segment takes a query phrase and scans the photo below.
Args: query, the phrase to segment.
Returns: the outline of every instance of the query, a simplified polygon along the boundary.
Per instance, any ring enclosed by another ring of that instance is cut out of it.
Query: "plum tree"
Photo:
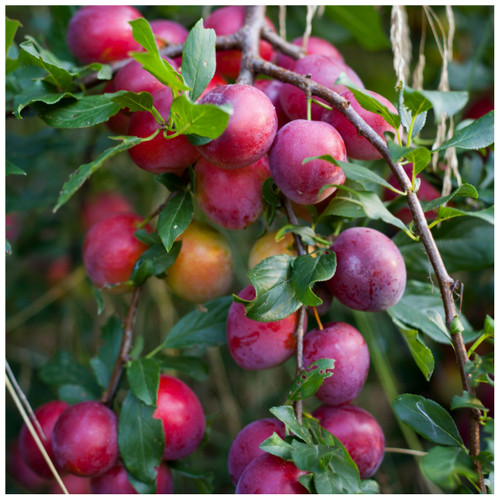
[[[363,83],[356,73],[346,64],[337,58],[319,54],[311,54],[300,59],[295,63],[294,70],[296,73],[305,75],[310,74],[312,80],[338,92],[344,91],[345,86],[336,84],[336,81],[341,73],[345,73],[350,80],[356,85],[364,87]],[[285,83],[280,90],[280,101],[283,109],[290,120],[307,119],[307,100],[304,91],[289,83]],[[313,120],[320,120],[323,112],[323,108],[317,104],[312,104],[311,109],[311,116]]]
[[[275,137],[278,125],[278,121],[275,108],[265,93],[250,85],[238,84],[231,84],[217,87],[203,96],[199,102],[203,104],[230,105],[233,110],[226,129],[218,138],[197,147],[203,157],[219,167],[232,169],[247,166],[257,161],[269,151]]]
[[[153,139],[136,145],[129,150],[130,157],[140,168],[156,174],[168,172],[181,172],[195,162],[200,155],[198,151],[188,140],[186,136],[182,134],[170,139],[164,137],[161,130]],[[137,111],[132,114],[128,131],[129,135],[146,138],[150,136],[161,127],[152,114],[146,111]],[[154,105],[162,117],[167,121],[173,99],[170,87],[165,87],[152,93]],[[174,135],[174,131],[166,131],[167,136]]]
[[[358,467],[361,478],[368,478],[374,475],[383,460],[385,448],[385,436],[380,426],[373,416],[365,410],[354,405],[332,406],[324,404],[315,410],[312,415],[318,419],[323,427],[340,440]]]
[[[369,350],[365,340],[359,331],[347,323],[341,322],[328,322],[322,329],[318,328],[309,331],[304,338],[304,367],[314,366],[314,362],[321,358],[333,359],[334,363],[333,376],[325,379],[316,394],[320,400],[330,405],[337,406],[350,402],[358,396],[367,378],[370,362]]]
[[[64,401],[54,400],[46,403],[37,408],[34,412],[35,417],[39,424],[43,434],[42,436],[35,425],[34,427],[51,461],[54,462],[54,456],[51,439],[54,427],[60,415],[69,405]],[[44,457],[40,451],[26,424],[24,424],[20,432],[18,445],[20,454],[25,463],[38,475],[45,478],[52,478],[52,472]]]
[[[246,316],[244,305],[236,302],[230,305],[226,324],[227,344],[232,357],[239,366],[248,370],[259,370],[279,365],[292,356],[295,350],[296,342],[294,335],[299,314],[295,313],[281,320],[269,322],[255,321]],[[248,285],[238,295],[241,299],[250,300],[255,298],[255,290],[252,285]]]
[[[360,227],[353,227],[342,232],[335,241],[331,248],[335,251],[337,259],[337,266],[335,274],[328,282],[328,286],[333,295],[344,304],[354,309],[365,311],[383,311],[396,304],[403,294],[406,284],[406,267],[401,253],[398,248],[386,235],[372,228]]]
[[[66,472],[79,476],[95,476],[103,473],[112,467],[118,458],[117,427],[117,418],[113,411],[98,401],[84,401],[66,408],[60,415],[54,427],[52,435],[52,448],[57,463]]]
[[[198,204],[205,214],[213,221],[222,227],[235,230],[244,228],[255,221],[261,214],[263,210],[262,193],[262,187],[264,182],[270,175],[267,156],[264,156],[252,164],[236,169],[223,169],[202,158],[198,160],[195,166],[195,184],[196,188],[195,197]]]
[[[103,474],[90,479],[90,492],[93,494],[138,494],[137,490],[133,487],[128,478],[126,470],[121,462],[117,462],[114,466]],[[157,467],[156,484],[156,494],[171,494],[174,492],[173,487],[173,480],[171,472],[168,466],[163,462]]]
[[[165,437],[165,445],[163,456],[165,460],[176,460],[187,456],[194,452],[200,444],[205,432],[205,416],[199,399],[189,386],[179,379],[169,375],[161,375],[157,394],[156,409],[152,417],[162,421]]]
[[[107,217],[94,224],[87,233],[84,241],[82,254],[85,268],[89,277],[96,287],[102,288],[107,286],[109,291],[119,292],[128,290],[128,286],[124,285],[109,288],[109,286],[123,284],[129,279],[135,263],[139,257],[148,247],[145,243],[136,238],[134,234],[138,229],[143,220],[140,216],[132,213],[119,213]],[[146,229],[151,229],[146,225]]]
[[[242,473],[237,484],[235,494],[305,494],[309,492],[297,479],[306,472],[297,468],[293,462],[287,461],[279,457],[265,453],[257,457],[249,463]]]
[[[79,61],[87,64],[94,62],[108,63],[117,60],[126,58],[130,51],[138,51],[141,47],[132,36],[132,27],[128,22],[143,16],[138,10],[130,6],[118,6],[88,5],[80,8],[70,20],[67,31],[67,43],[69,48]]]
[[[244,25],[245,10],[243,6],[227,6],[216,9],[204,19],[204,24],[205,28],[212,28],[218,36],[225,35],[230,35],[235,33]],[[238,76],[241,65],[241,50],[222,50],[217,52],[216,57],[217,71],[227,78],[234,80]],[[274,58],[275,53],[271,45],[263,40],[259,40],[259,55],[264,59],[270,61]],[[266,24],[273,30],[275,25],[266,17]]]
[[[242,473],[248,464],[255,458],[265,453],[260,447],[260,444],[274,433],[277,433],[282,439],[285,435],[285,428],[283,423],[279,420],[275,418],[263,418],[254,421],[246,425],[238,434],[233,441],[228,456],[228,470],[234,485],[236,485]]]
[[[352,123],[341,113],[335,109],[330,110],[325,110],[322,112],[321,119],[335,127],[339,132],[343,138],[346,146],[347,154],[350,158],[362,160],[374,160],[382,158],[380,152],[364,137],[360,135]],[[381,138],[385,140],[384,133],[389,132],[396,134],[396,130],[379,114],[364,109],[358,102],[351,91],[347,89],[339,94],[349,101],[351,106],[361,117]],[[373,91],[366,91],[391,112],[397,115],[397,110],[389,100]]]
[[[326,160],[316,159],[303,163],[304,159],[318,156],[329,155],[338,160],[345,161],[346,157],[345,146],[341,137],[337,130],[324,122],[300,120],[291,121],[278,131],[275,141],[269,153],[269,163],[271,174],[278,188],[290,199],[298,204],[306,205],[319,203],[335,192],[337,188],[333,186],[323,189],[324,185],[344,184],[345,176],[341,168]]]
[[[205,223],[193,221],[184,232],[181,237],[182,245],[180,252],[174,263],[167,271],[166,283],[175,294],[190,302],[201,303],[221,296],[228,291],[233,279],[233,255],[231,247],[222,233]]]

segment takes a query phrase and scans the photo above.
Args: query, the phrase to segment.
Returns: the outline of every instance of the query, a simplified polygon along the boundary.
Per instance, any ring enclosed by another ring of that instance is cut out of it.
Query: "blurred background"
[[[76,168],[109,147],[109,130],[103,125],[87,129],[69,130],[51,128],[26,109],[22,120],[6,119],[6,157],[28,174],[7,176],[5,190],[6,233],[13,252],[6,256],[5,291],[6,329],[6,357],[33,408],[57,396],[43,381],[38,370],[62,349],[84,366],[97,351],[101,329],[113,314],[123,318],[131,296],[104,295],[104,311],[97,316],[97,303],[82,265],[81,251],[93,199],[104,193],[118,193],[139,215],[148,216],[165,200],[166,188],[152,181],[151,174],[136,167],[125,152],[110,159],[56,215],[52,211],[62,185]],[[183,376],[202,401],[209,423],[209,434],[203,447],[186,459],[186,465],[203,474],[213,472],[213,488],[216,493],[235,492],[227,471],[227,454],[233,438],[242,427],[255,419],[269,416],[269,408],[283,403],[295,370],[294,358],[278,368],[249,373],[236,365],[224,347],[188,352],[199,360],[195,378]],[[426,447],[415,434],[400,429],[389,404],[395,395],[406,392],[424,395],[448,408],[453,395],[463,392],[451,347],[426,339],[435,357],[436,370],[428,383],[414,362],[403,339],[386,314],[356,315],[335,300],[322,321],[345,321],[361,329],[371,349],[372,363],[367,383],[355,403],[374,415],[385,431],[387,446],[412,449]],[[312,22],[312,34],[329,40],[341,51],[347,64],[357,72],[367,87],[396,102],[395,79],[390,41],[391,7],[327,7]],[[463,119],[493,108],[493,6],[453,6],[456,26],[453,59],[448,68],[452,90],[469,90],[471,98]],[[465,283],[462,311],[474,330],[481,330],[486,313],[493,316],[493,232],[486,251],[479,259],[469,256],[447,262],[454,277]],[[161,279],[149,279],[142,297],[134,330],[136,338],[143,337],[145,353],[159,344],[174,323],[195,307],[173,296]],[[63,60],[72,60],[65,43],[66,24],[77,7],[59,6],[6,6],[6,16],[22,23],[15,40],[18,45],[28,34]],[[388,453],[375,477],[384,493],[429,493],[437,491],[421,475],[416,459],[410,455]],[[442,60],[439,49],[421,7],[407,7],[413,55],[416,62],[425,24],[424,52],[426,57],[424,89],[437,90]],[[493,151],[483,154],[472,152],[459,156],[462,180],[481,188],[481,198],[493,201]],[[237,262],[232,290],[235,294],[248,284],[247,261],[252,244],[265,228],[261,220],[241,232],[222,230],[233,246]],[[187,6],[136,6],[148,20],[164,18],[179,22],[188,28],[215,7]],[[17,475],[12,452],[7,454],[7,493],[48,492],[50,484],[31,482]],[[289,40],[304,34],[306,7],[290,6],[286,10],[286,35]],[[6,399],[6,447],[14,446],[22,421],[9,395]],[[176,492],[198,493],[197,481],[176,475]],[[18,90],[14,81],[6,77],[7,111],[12,109],[12,100]],[[426,266],[409,267],[409,277],[429,281]],[[481,223],[464,221],[456,232],[474,232]],[[279,28],[279,7],[270,6],[266,13]],[[445,8],[432,7],[437,20],[447,27]],[[426,174],[426,178],[441,190],[441,172]],[[313,397],[305,401],[305,409],[312,411],[320,404]],[[387,177],[387,166],[377,163],[374,168]],[[457,423],[465,428],[464,416],[456,413]],[[492,394],[485,394],[483,402],[492,405]],[[22,77],[30,80],[38,75],[25,71]],[[432,122],[424,133],[433,138]],[[310,329],[316,325],[313,316],[309,316]],[[274,227],[279,228],[285,220],[278,218]]]

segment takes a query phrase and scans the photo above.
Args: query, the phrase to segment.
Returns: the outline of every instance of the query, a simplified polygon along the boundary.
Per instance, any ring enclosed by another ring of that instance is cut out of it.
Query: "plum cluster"
[[[51,461],[61,476],[70,493],[119,494],[138,493],[130,482],[121,459],[118,444],[118,419],[116,414],[102,402],[90,400],[70,405],[64,401],[52,400],[35,409],[32,421],[33,426]],[[165,439],[163,460],[157,468],[156,494],[173,493],[173,478],[167,462],[189,456],[197,449],[204,435],[205,429],[205,417],[201,403],[191,388],[178,378],[168,375],[161,375],[153,418],[159,419],[162,423]],[[21,430],[18,441],[19,459],[18,471],[22,466],[37,478],[52,479],[52,473],[34,438],[25,424]]]
[[[233,111],[225,131],[216,139],[195,146],[185,135],[166,130],[128,150],[131,160],[140,168],[154,174],[174,174],[181,177],[189,167],[194,167],[194,198],[201,211],[214,225],[194,220],[181,235],[182,247],[165,280],[172,292],[186,300],[199,304],[228,293],[232,284],[234,263],[231,246],[217,226],[236,231],[253,224],[263,212],[262,187],[269,176],[298,212],[311,204],[322,210],[346,179],[342,168],[320,157],[327,155],[339,161],[380,159],[380,154],[339,111],[320,102],[310,103],[302,89],[276,80],[258,79],[253,86],[234,82],[242,63],[240,50],[217,51],[216,74],[198,100],[200,104],[230,105]],[[365,340],[355,328],[343,322],[331,322],[307,332],[304,339],[303,365],[311,368],[319,358],[334,359],[333,376],[326,379],[316,395],[323,404],[313,413],[320,423],[342,442],[359,468],[362,479],[372,476],[380,465],[384,451],[384,435],[378,423],[368,412],[351,404],[363,388],[369,369],[369,353]],[[400,251],[385,234],[367,227],[354,227],[341,232],[327,251],[335,252],[338,261],[335,274],[321,289],[326,308],[334,297],[348,307],[363,311],[384,311],[398,302],[405,288],[406,270]],[[46,432],[48,451],[64,473],[90,477],[93,492],[132,492],[117,449],[116,416],[99,402],[87,402],[67,407],[62,402],[51,402],[52,425]],[[155,229],[126,205],[118,208],[102,208],[88,228],[83,248],[83,262],[94,286],[118,292],[130,290],[127,284],[136,261],[148,246],[134,235],[139,228],[151,233]],[[263,452],[258,445],[274,432],[283,437],[286,429],[277,419],[260,419],[246,426],[234,440],[229,456],[229,472],[238,493],[306,493],[298,478],[302,473],[294,464]],[[298,312],[278,321],[262,322],[247,318],[243,304],[231,304],[226,327],[228,348],[236,364],[247,370],[261,370],[280,365],[296,353]],[[86,6],[79,9],[69,24],[67,39],[69,48],[82,63],[120,60],[141,49],[133,38],[129,21],[142,16],[135,8],[115,6]],[[317,37],[310,37],[303,57],[296,61],[275,51],[269,43],[260,41],[260,57],[303,75],[341,94],[378,135],[398,132],[378,114],[364,110],[347,87],[336,82],[343,73],[360,89],[365,85],[332,44]],[[190,388],[174,377],[161,375],[155,417],[163,421],[165,436],[165,461],[186,457],[196,449],[204,435],[205,421],[200,402]],[[160,82],[134,60],[121,67],[104,91],[151,92],[154,106],[166,122],[174,99],[171,89]],[[106,123],[113,132],[145,138],[162,127],[150,112],[121,110]],[[217,9],[203,21],[206,28],[213,28],[218,36],[237,32],[244,24],[244,6],[227,6]],[[271,255],[284,254],[297,256],[290,233],[277,243],[272,231],[256,242],[250,253],[249,268]],[[150,23],[159,47],[184,42],[188,34],[184,27],[168,20],[154,20]],[[158,493],[169,491],[168,468],[164,463],[158,470]],[[256,292],[251,284],[239,292],[240,299],[255,299]],[[397,112],[394,106],[381,95],[367,91],[391,112]],[[22,454],[31,468],[34,454],[21,445]],[[182,72],[182,59],[165,59],[175,69]],[[89,439],[89,430],[95,425],[96,438]],[[88,423],[82,426],[83,416],[88,414]],[[292,42],[302,46],[302,38]]]

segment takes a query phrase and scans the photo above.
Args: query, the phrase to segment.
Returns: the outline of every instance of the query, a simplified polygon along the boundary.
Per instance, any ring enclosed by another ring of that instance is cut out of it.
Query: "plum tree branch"
[[[122,340],[119,353],[112,372],[108,386],[101,397],[101,402],[107,405],[111,404],[121,378],[124,363],[128,362],[128,354],[130,350],[132,342],[133,327],[134,325],[142,289],[142,285],[134,288],[130,304],[124,323],[124,328]]]

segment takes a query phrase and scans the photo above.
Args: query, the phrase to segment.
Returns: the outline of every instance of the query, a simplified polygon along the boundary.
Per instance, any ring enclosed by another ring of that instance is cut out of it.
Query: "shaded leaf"
[[[207,302],[202,309],[197,309],[189,313],[179,320],[169,332],[160,346],[163,348],[186,348],[195,345],[203,346],[201,345],[211,346],[222,345],[226,343],[226,321],[229,308],[232,301],[231,297],[226,296]]]
[[[13,44],[16,33],[21,24],[18,20],[14,20],[7,17],[5,19],[5,54],[7,55],[12,44]]]
[[[306,369],[302,369],[297,375],[292,383],[287,396],[287,400],[286,404],[290,404],[295,401],[313,396],[315,394],[322,384],[324,379],[333,376],[334,360],[330,359],[319,359],[310,364]]]
[[[113,138],[122,142],[117,145],[110,148],[101,153],[98,158],[90,162],[80,166],[76,171],[71,174],[68,180],[63,186],[60,193],[56,204],[53,210],[54,213],[72,197],[75,193],[95,171],[99,169],[106,160],[123,151],[127,150],[143,141],[143,140],[137,137],[131,137],[124,136]]]
[[[160,375],[160,367],[155,360],[146,358],[142,358],[131,361],[127,368],[127,378],[133,395],[147,405],[155,406],[156,404]]]
[[[472,395],[468,392],[464,390],[461,396],[455,395],[453,397],[450,405],[450,409],[454,410],[458,408],[472,408],[479,409],[483,411],[488,411],[480,400],[480,399]]]
[[[204,358],[193,356],[189,356],[177,355],[173,356],[161,353],[155,355],[154,359],[160,364],[162,370],[167,370],[180,371],[188,375],[198,381],[206,380],[209,373],[209,366],[207,362]]]
[[[92,401],[96,399],[95,393],[89,391],[88,387],[83,386],[78,384],[64,384],[58,388],[57,393],[59,399],[65,401],[71,405],[84,401]]]
[[[423,211],[425,212],[433,210],[450,201],[454,198],[458,196],[470,197],[476,199],[478,198],[478,193],[475,187],[469,184],[464,183],[449,195],[440,197],[430,201],[422,201],[421,203]]]
[[[187,191],[182,192],[175,192],[161,211],[158,219],[157,232],[167,252],[170,252],[177,237],[181,235],[191,222],[194,212],[194,208],[191,193]]]
[[[161,463],[165,442],[162,420],[153,418],[155,407],[146,405],[138,399],[129,391],[123,403],[118,424],[118,443],[120,456],[128,472],[141,481],[150,485],[149,493],[154,493],[155,489],[156,467]]]
[[[271,407],[268,411],[285,424],[287,431],[298,437],[307,443],[313,444],[311,433],[308,430],[308,429],[301,425],[298,421],[294,411],[293,407],[289,405]]]
[[[271,436],[262,442],[259,447],[264,451],[271,454],[279,457],[285,460],[291,460],[292,456],[293,446],[289,443],[283,439],[274,431]]]
[[[135,264],[130,279],[135,286],[142,285],[149,277],[163,274],[175,261],[180,251],[182,243],[180,242],[174,242],[170,251],[171,252],[167,252],[162,242],[160,242],[143,252]]]
[[[127,108],[129,112],[142,111],[150,111],[153,106],[153,100],[152,95],[148,92],[139,92],[139,93],[123,90],[113,93],[105,93],[104,95],[109,99],[115,103],[121,108]]]
[[[443,113],[448,116],[452,116],[462,110],[467,103],[469,97],[468,92],[460,91],[436,91],[416,90],[409,87],[404,87],[404,103],[413,113],[413,117],[430,109],[434,110],[436,123],[440,121]]]
[[[26,172],[17,166],[11,161],[10,160],[6,160],[5,166],[6,172],[5,170],[6,176],[11,175],[27,175]]]
[[[407,394],[403,394],[396,397],[392,404],[394,410],[399,419],[416,432],[428,440],[437,444],[452,446],[463,445],[463,443],[455,423],[450,415],[444,408],[434,401],[417,395]]]
[[[392,160],[395,162],[399,162],[404,158],[413,164],[414,176],[418,175],[423,170],[427,167],[431,159],[431,153],[426,147],[405,147],[400,145],[389,139],[387,142],[388,148],[390,152]]]

